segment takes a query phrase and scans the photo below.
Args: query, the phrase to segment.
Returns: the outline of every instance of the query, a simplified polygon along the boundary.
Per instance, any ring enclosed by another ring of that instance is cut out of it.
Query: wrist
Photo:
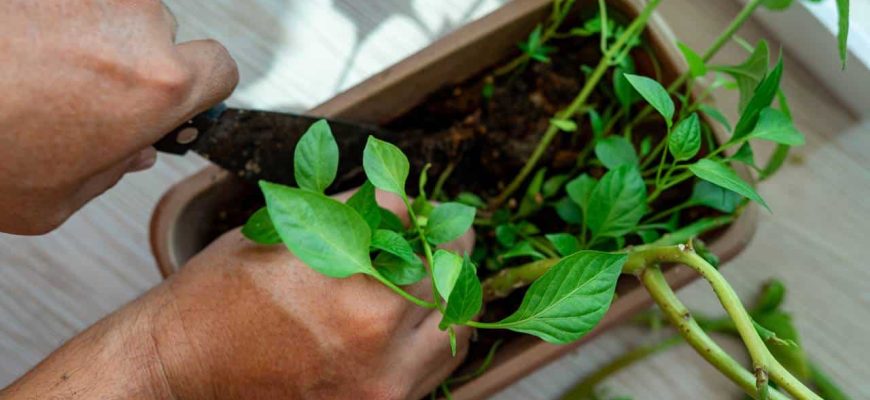
[[[73,399],[106,398],[168,399],[176,398],[162,372],[161,361],[151,334],[153,318],[149,310],[140,299],[107,317],[71,339],[33,369],[0,393],[0,398],[56,398]]]

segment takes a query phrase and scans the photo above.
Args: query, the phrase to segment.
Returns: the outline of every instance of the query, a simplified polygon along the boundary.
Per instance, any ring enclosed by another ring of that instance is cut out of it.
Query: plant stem
[[[716,344],[698,324],[686,307],[682,304],[668,284],[659,267],[652,266],[643,269],[639,277],[644,286],[669,320],[675,326],[682,336],[696,351],[703,358],[755,399],[759,398],[756,388],[756,377],[748,371]],[[769,390],[768,397],[775,400],[786,400],[786,396],[775,390]]]
[[[780,364],[770,352],[756,330],[752,319],[731,286],[716,269],[694,251],[690,245],[678,245],[676,246],[639,246],[631,251],[623,271],[639,273],[644,284],[655,299],[654,290],[664,290],[659,287],[650,288],[645,277],[654,275],[646,272],[652,270],[657,271],[657,265],[661,263],[676,263],[683,264],[693,269],[709,282],[720,302],[733,321],[753,361],[757,389],[766,391],[768,375],[784,390],[799,400],[822,400]],[[679,300],[674,297],[662,299],[666,301],[655,300],[664,311],[666,307],[674,307]],[[671,316],[671,321],[677,323],[691,316],[683,305],[679,311],[676,320]]]
[[[629,40],[640,32],[645,25],[650,16],[661,0],[651,0],[644,9],[625,31],[608,50],[603,56],[595,69],[590,75],[580,92],[568,107],[556,114],[555,119],[560,120],[571,119],[583,106],[609,67],[613,58]],[[536,167],[538,162],[545,152],[554,138],[561,130],[555,126],[550,124],[532,154],[518,174],[498,196],[491,201],[490,208],[495,209],[501,206],[523,183],[528,176]]]
[[[525,286],[533,282],[545,273],[551,267],[559,261],[558,257],[536,261],[517,267],[503,269],[483,282],[483,286],[484,302],[505,297],[511,293],[516,288]]]
[[[416,297],[408,293],[384,277],[379,274],[375,275],[372,275],[375,279],[391,289],[398,294],[408,300],[421,307],[428,308],[432,309],[437,307],[435,303],[425,301],[425,300]]]
[[[444,308],[440,299],[440,295],[435,284],[435,279],[433,270],[434,266],[434,257],[429,243],[419,222],[411,204],[407,197],[403,195],[402,197],[408,211],[409,216],[417,232],[424,251],[424,255],[428,265],[427,269],[431,282],[434,305],[443,315]]]

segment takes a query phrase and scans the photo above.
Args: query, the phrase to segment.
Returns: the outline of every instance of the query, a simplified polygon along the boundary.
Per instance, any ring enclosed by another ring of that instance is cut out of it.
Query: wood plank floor
[[[794,311],[808,352],[857,399],[870,397],[870,269],[862,253],[870,241],[870,124],[858,125],[817,80],[786,54],[785,91],[789,96],[798,125],[808,136],[808,145],[796,151],[781,174],[759,188],[775,213],[762,215],[759,231],[750,247],[724,270],[741,294],[749,295],[763,279],[775,276],[787,281],[790,291],[787,307]],[[253,107],[302,110],[314,105],[422,47],[448,31],[497,7],[505,0],[304,0],[257,0],[241,3],[230,0],[167,0],[179,19],[182,39],[214,37],[225,43],[241,65],[242,83],[230,102]],[[147,244],[147,223],[153,207],[163,190],[205,164],[195,157],[162,157],[155,169],[129,177],[104,196],[95,200],[57,232],[38,238],[0,236],[0,386],[10,382],[79,331],[160,281]],[[606,382],[612,393],[642,399],[700,398],[709,399],[737,399],[737,390],[684,346],[647,360]],[[627,326],[582,348],[501,392],[499,399],[551,399],[573,381],[631,345],[650,339]],[[668,0],[661,6],[660,16],[668,21],[676,35],[695,48],[704,48],[739,9],[735,2],[720,0]],[[689,306],[712,312],[718,310],[707,287],[696,283],[680,293]],[[729,63],[742,58],[742,51],[732,45],[718,59]],[[740,34],[752,40],[765,34],[751,22]],[[723,103],[733,103],[733,97],[724,96]]]

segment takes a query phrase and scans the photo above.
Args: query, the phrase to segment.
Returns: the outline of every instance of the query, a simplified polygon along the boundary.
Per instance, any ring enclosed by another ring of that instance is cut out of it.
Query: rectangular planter
[[[491,14],[459,29],[417,53],[311,110],[310,114],[378,124],[386,124],[421,102],[431,93],[447,85],[458,83],[495,64],[516,51],[516,43],[527,36],[536,24],[545,19],[550,11],[551,0],[514,0]],[[233,176],[213,165],[176,185],[161,200],[154,213],[151,226],[151,243],[159,268],[165,278],[208,244],[207,235],[219,209],[245,195],[242,184]],[[467,400],[485,398],[628,318],[652,303],[646,293],[630,280],[623,280],[618,288],[619,296],[597,328],[581,340],[569,345],[557,346],[526,336],[507,343],[501,348],[488,372],[454,390],[454,398]],[[709,243],[709,248],[725,262],[743,250],[751,238],[756,228],[756,207],[750,206],[735,222]],[[666,79],[672,79],[687,68],[667,28],[658,17],[654,15],[645,34],[659,60]],[[687,268],[671,268],[665,274],[673,287],[677,288],[691,281],[696,276]],[[644,4],[641,0],[616,0],[609,4],[630,17],[637,15]],[[718,125],[710,124],[719,140],[727,137]],[[740,174],[749,177],[747,169],[735,165]],[[579,1],[581,7],[595,3]]]

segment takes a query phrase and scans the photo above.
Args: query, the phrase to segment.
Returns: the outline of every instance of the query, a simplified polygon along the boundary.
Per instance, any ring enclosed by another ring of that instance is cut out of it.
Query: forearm
[[[70,340],[32,370],[8,387],[0,392],[0,399],[170,399],[175,398],[163,371],[154,333],[155,310],[153,296],[146,296],[109,316]]]

